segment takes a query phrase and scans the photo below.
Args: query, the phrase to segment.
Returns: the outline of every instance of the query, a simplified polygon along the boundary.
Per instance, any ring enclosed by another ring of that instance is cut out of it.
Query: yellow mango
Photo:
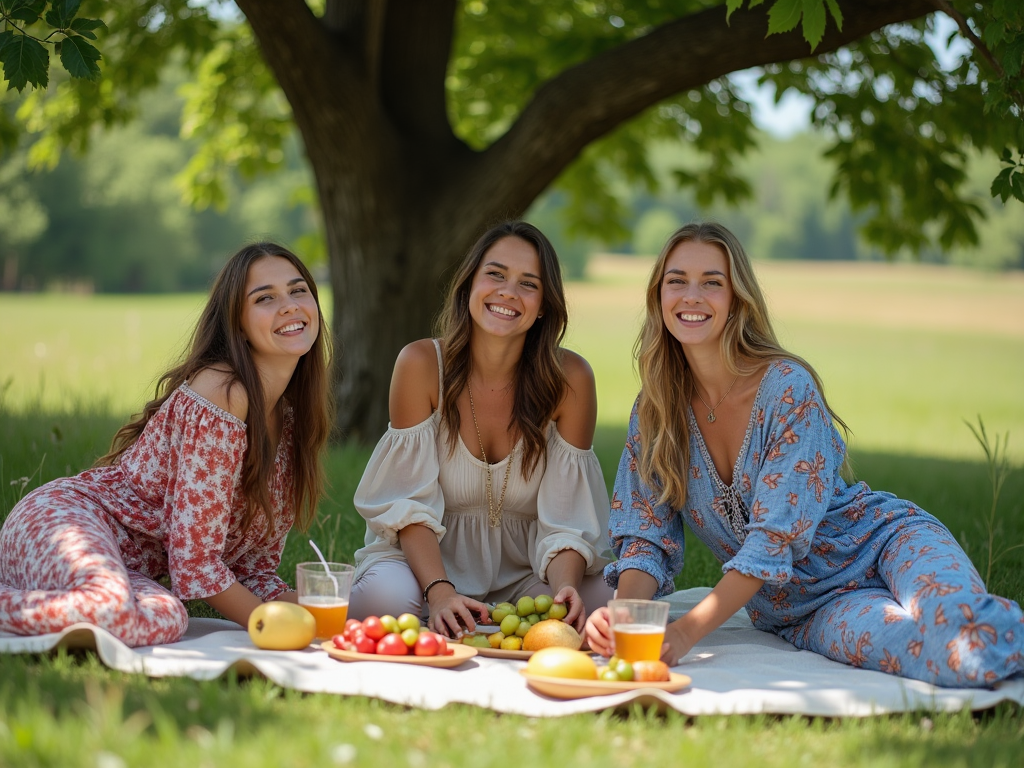
[[[260,605],[251,613],[248,623],[248,632],[254,644],[259,648],[269,650],[300,650],[307,647],[314,639],[316,632],[316,623],[311,613],[304,608],[296,604],[278,601],[271,601]]]

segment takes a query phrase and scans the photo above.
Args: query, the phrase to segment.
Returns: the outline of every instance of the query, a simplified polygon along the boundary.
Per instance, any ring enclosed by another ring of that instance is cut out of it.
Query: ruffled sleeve
[[[558,552],[568,549],[578,552],[585,559],[587,573],[595,573],[607,563],[605,537],[608,520],[608,496],[601,468],[593,449],[584,450],[571,445],[563,439],[553,421],[549,426],[546,469],[538,491],[538,534],[536,546],[536,557],[539,578],[545,579],[548,565]]]
[[[422,524],[429,528],[440,538],[446,531],[441,522],[444,509],[444,498],[438,481],[439,471],[437,436],[438,411],[421,424],[405,429],[389,428],[377,445],[365,469],[354,496],[354,505],[367,524],[369,534],[393,547],[398,546],[398,531],[411,524]]]
[[[625,446],[618,467],[610,508],[609,536],[613,553],[619,558],[604,569],[605,579],[611,587],[616,587],[623,571],[633,569],[647,573],[657,581],[658,587],[655,597],[660,597],[674,592],[674,577],[682,570],[684,551],[684,526],[680,515],[667,504],[658,502],[659,493],[644,482],[639,473],[638,465],[641,448],[637,407],[634,403]]]
[[[172,591],[182,600],[201,599],[221,593],[237,580],[223,558],[235,494],[239,487],[246,444],[246,432],[244,423],[189,390],[181,388],[162,411],[169,453],[163,457],[168,474],[163,512],[167,522],[164,546],[167,554]]]
[[[769,433],[749,515],[746,538],[735,557],[723,565],[723,572],[734,570],[776,584],[784,584],[792,578],[792,565],[807,555],[817,528],[824,516],[837,483],[845,452],[845,448],[810,374],[794,362],[777,363],[776,373],[781,378],[774,386],[766,407],[766,420],[773,425]]]

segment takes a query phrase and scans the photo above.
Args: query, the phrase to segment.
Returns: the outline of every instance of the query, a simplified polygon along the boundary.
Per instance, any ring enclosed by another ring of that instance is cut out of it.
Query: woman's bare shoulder
[[[567,385],[566,391],[553,417],[557,424],[558,431],[564,440],[581,449],[587,449],[592,446],[597,414],[596,384],[593,370],[584,357],[570,350],[560,349],[562,367],[565,374]]]
[[[438,400],[438,365],[436,349],[432,339],[421,339],[405,346],[400,352],[396,360],[393,372],[389,396],[389,413],[392,426],[400,429],[414,426],[426,420],[436,408]]]
[[[242,421],[246,420],[248,412],[248,396],[243,386],[235,379],[232,371],[226,368],[207,367],[195,374],[189,382],[189,387],[198,394]]]

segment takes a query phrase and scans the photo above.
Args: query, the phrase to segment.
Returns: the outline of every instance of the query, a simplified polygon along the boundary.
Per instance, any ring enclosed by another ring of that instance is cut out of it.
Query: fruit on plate
[[[633,680],[636,682],[655,682],[668,681],[670,677],[669,667],[665,662],[658,660],[651,661],[647,660],[632,662],[633,672]]]
[[[529,651],[536,651],[550,647],[563,647],[578,650],[582,644],[582,638],[571,625],[558,620],[548,619],[532,625],[523,637],[523,649]]]
[[[261,604],[251,612],[248,622],[248,633],[254,644],[259,648],[269,650],[300,650],[308,646],[314,639],[316,632],[316,623],[311,613],[299,605],[281,601],[272,601]]]
[[[480,648],[490,648],[491,645],[487,635],[480,633],[471,633],[463,635],[461,642],[462,644]]]
[[[597,668],[592,658],[584,652],[565,647],[553,646],[539,650],[533,654],[527,662],[526,673],[540,676],[587,680],[597,680]]]
[[[402,656],[406,655],[427,656],[451,655],[444,637],[420,626],[418,618],[410,614],[404,614],[397,619],[390,616],[377,617],[371,615],[361,622],[353,619],[346,622],[344,633],[332,637],[333,644],[339,649],[366,654],[374,654],[384,656]],[[400,631],[388,632],[386,627],[394,627]]]
[[[491,609],[490,618],[493,624],[500,626],[502,634],[506,637],[514,635],[523,638],[531,626],[545,620],[552,619],[563,620],[567,614],[568,610],[565,604],[555,604],[551,595],[543,594],[536,597],[525,596],[519,599],[516,604],[505,602],[498,603]]]

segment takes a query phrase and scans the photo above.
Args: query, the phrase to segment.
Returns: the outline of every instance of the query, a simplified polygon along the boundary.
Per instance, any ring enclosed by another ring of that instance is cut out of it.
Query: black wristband
[[[445,578],[439,578],[430,582],[424,589],[422,594],[422,598],[424,602],[428,602],[428,594],[431,588],[441,583],[446,583],[450,585],[455,589],[455,585],[449,580]]]

